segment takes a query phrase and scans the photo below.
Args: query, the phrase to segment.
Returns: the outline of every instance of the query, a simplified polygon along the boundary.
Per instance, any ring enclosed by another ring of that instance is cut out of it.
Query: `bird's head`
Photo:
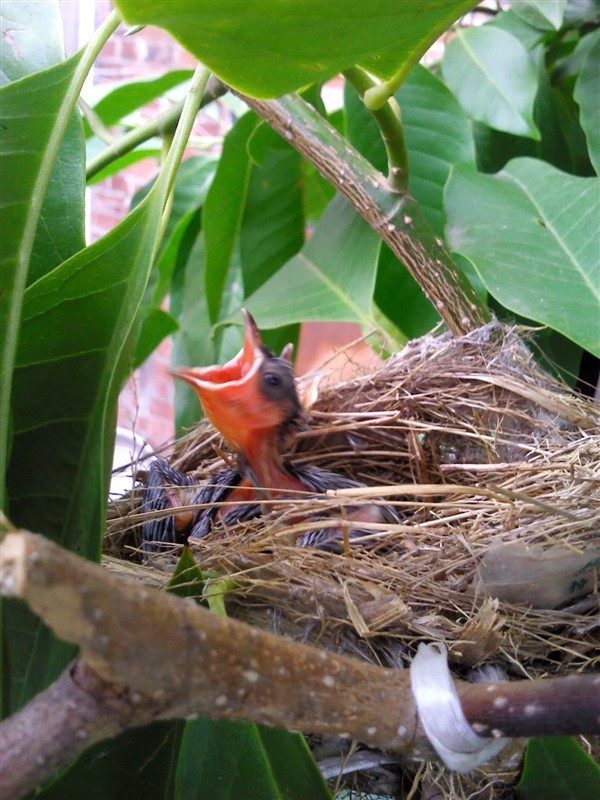
[[[248,311],[244,310],[245,334],[243,347],[235,357],[222,366],[217,365],[203,368],[184,368],[172,370],[172,374],[186,382],[194,388],[207,416],[234,449],[246,457],[255,452],[260,441],[270,436],[280,437],[301,415],[301,408],[296,389],[293,369],[288,355],[277,357],[264,346],[256,324]],[[287,347],[284,353],[290,353]]]

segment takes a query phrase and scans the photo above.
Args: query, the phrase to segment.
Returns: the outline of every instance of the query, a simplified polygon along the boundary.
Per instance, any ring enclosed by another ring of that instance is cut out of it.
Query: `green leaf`
[[[135,344],[132,361],[134,369],[137,369],[152,353],[160,343],[168,336],[178,330],[179,326],[178,322],[172,315],[160,308],[149,308],[143,315],[138,336]]]
[[[597,322],[600,309],[600,268],[597,257],[600,250],[596,221],[600,213],[600,196],[597,179],[569,176],[542,162],[525,158],[512,161],[496,176],[481,175],[464,167],[454,168],[447,186],[445,197],[448,218],[447,238],[452,248],[472,261],[489,291],[508,309],[554,328],[593,353],[600,354],[600,345]]]
[[[81,120],[77,112],[72,112],[48,185],[36,231],[27,278],[27,286],[32,283],[85,247],[85,169],[84,146]]]
[[[175,70],[164,74],[157,78],[126,82],[113,88],[106,94],[93,106],[93,110],[107,127],[113,125],[137,109],[164,95],[167,91],[191,78],[193,74],[191,70]],[[94,135],[86,119],[84,123],[86,139]]]
[[[253,166],[248,187],[240,234],[240,251],[245,294],[252,294],[301,248],[304,242],[304,221],[301,180],[301,158],[297,152],[286,145],[285,149],[271,149],[262,164]]]
[[[184,161],[179,169],[174,187],[172,204],[168,222],[165,231],[163,239],[163,248],[167,246],[169,241],[184,217],[202,207],[205,203],[217,170],[218,162],[213,156],[197,155]]]
[[[206,249],[206,269],[205,273],[206,291],[210,319],[213,323],[218,321],[223,303],[223,295],[227,282],[235,246],[242,220],[251,168],[251,162],[248,153],[248,142],[258,122],[258,118],[252,111],[242,117],[225,137],[221,156],[215,177],[207,196],[203,214]]]
[[[408,339],[423,335],[432,329],[439,321],[439,315],[419,285],[406,268],[385,244],[381,249],[378,266],[375,294],[375,301],[378,307]]]
[[[598,81],[600,74],[600,31],[596,31],[580,41],[579,46],[590,37],[594,37],[595,41],[584,61],[581,71],[576,83],[574,97],[580,108],[580,121],[586,136],[590,158],[597,174],[600,175],[600,94],[598,90]]]
[[[153,194],[110,234],[72,258],[31,286],[26,292],[13,385],[13,449],[7,477],[11,519],[26,528],[44,533],[67,547],[97,560],[104,528],[104,509],[114,434],[116,396],[130,357],[125,347],[147,277],[164,198]],[[32,616],[30,625],[20,630],[24,622],[20,614],[8,631],[12,635],[11,658],[24,657],[29,668],[15,672],[15,708],[56,677],[57,664],[50,655],[47,636],[39,634],[41,623]]]
[[[173,797],[176,766],[185,723],[179,722],[161,722],[127,731],[114,738],[100,742],[89,749],[50,785],[44,790],[35,794],[36,800],[67,800],[67,798],[93,800],[162,800]]]
[[[583,176],[593,175],[593,169],[588,156],[584,133],[579,124],[579,110],[572,96],[572,81],[556,79],[556,69],[550,79],[548,75],[544,48],[541,43],[540,32],[530,27],[512,12],[504,12],[486,26],[502,27],[521,41],[526,48],[531,50],[531,56],[536,66],[538,77],[538,89],[534,109],[534,120],[540,132],[541,139],[538,143],[530,139],[495,130],[479,122],[474,122],[474,131],[477,144],[478,162],[480,169],[487,172],[498,172],[510,159],[522,156],[537,157],[550,163],[564,171]],[[579,46],[568,61],[570,66],[575,63],[575,53],[583,53],[583,49]],[[569,70],[564,69],[562,74],[567,75]],[[591,37],[584,37],[583,42]]]
[[[339,0],[296,0],[292,3],[269,0],[238,0],[234,3],[221,0],[207,0],[194,4],[184,0],[117,0],[116,4],[129,24],[152,24],[166,29],[205,65],[229,85],[257,97],[276,97],[314,82],[326,80],[347,67],[361,63],[376,73],[378,62],[389,75],[405,62],[415,63],[429,46],[451,23],[476,4],[467,0],[431,0],[419,6],[417,14],[414,4],[384,0],[347,0],[341,10]]]
[[[537,87],[537,78],[535,66],[527,51],[518,39],[505,31],[489,26],[459,30],[446,49],[442,64],[444,80],[470,115],[496,129],[538,140],[539,132],[533,119],[533,110]]]
[[[3,133],[0,155],[0,170],[2,177],[0,188],[0,220],[2,291],[0,302],[0,336],[2,383],[2,404],[0,408],[0,487],[4,486],[4,479],[8,424],[8,406],[24,289],[27,284],[30,264],[44,198],[63,136],[68,125],[75,100],[72,89],[80,56],[75,57],[48,70],[4,86],[0,91]]]
[[[377,262],[381,241],[377,235],[343,198],[338,196],[334,199],[321,219],[308,243],[270,279],[245,301],[247,307],[256,317],[259,326],[267,328],[308,320],[357,321],[369,327],[376,327],[371,308]]]
[[[531,26],[544,30],[557,30],[561,27],[565,10],[567,4],[567,0],[512,0],[511,6],[514,12]]]
[[[523,800],[591,800],[600,796],[600,769],[573,737],[541,737],[530,740],[527,746],[522,777],[516,787],[517,797]]]
[[[0,54],[3,73],[10,82],[56,65],[64,60],[63,23],[58,0],[3,0],[0,17]]]
[[[529,24],[512,10],[508,10],[498,14],[485,25],[489,29],[500,29],[508,33],[518,39],[534,59],[542,57],[543,51],[542,45],[544,36],[543,32]]]
[[[87,182],[89,186],[99,183],[117,173],[138,162],[148,158],[159,159],[161,155],[162,149],[144,146],[140,146],[121,157],[113,161],[97,173],[91,178]]]
[[[401,107],[406,142],[409,154],[410,192],[420,205],[427,220],[438,234],[443,235],[445,220],[443,201],[443,190],[453,164],[475,164],[475,151],[473,137],[467,116],[460,105],[442,82],[421,66],[417,66],[395,96]]]
[[[201,599],[205,582],[205,578],[200,568],[196,562],[189,548],[185,546],[182,551],[174,571],[167,586],[167,591],[175,594],[181,597]]]
[[[210,800],[238,800],[242,798],[259,798],[265,800],[331,800],[331,795],[301,735],[261,726],[222,720],[215,722],[203,718],[187,724],[183,738],[176,780],[176,800],[201,800],[210,786]]]

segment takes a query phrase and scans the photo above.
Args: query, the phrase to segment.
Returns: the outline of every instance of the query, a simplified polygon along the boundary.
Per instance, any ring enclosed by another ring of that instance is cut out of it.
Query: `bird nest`
[[[367,487],[271,503],[262,517],[196,542],[192,549],[201,570],[228,578],[227,612],[253,624],[391,667],[408,664],[419,642],[444,641],[457,675],[483,663],[494,663],[513,678],[553,676],[592,668],[597,656],[600,489],[600,412],[593,402],[577,396],[540,369],[524,341],[524,331],[492,323],[462,337],[430,335],[414,341],[373,372],[316,389],[314,375],[304,383],[305,395],[314,395],[305,429],[298,434],[288,457],[295,464],[317,465],[363,482]],[[294,546],[296,535],[318,525],[324,514],[344,520],[346,506],[380,502],[395,506],[400,522],[389,526],[373,523],[363,542],[350,541],[341,555]],[[114,569],[132,570],[154,584],[167,584],[174,557],[161,555],[142,565],[124,564],[122,555],[135,552],[142,515],[135,494],[108,509],[107,560]],[[200,482],[208,480],[223,466],[220,438],[204,421],[174,445],[172,463],[182,471],[195,471]],[[443,791],[458,797],[473,790],[465,783]]]

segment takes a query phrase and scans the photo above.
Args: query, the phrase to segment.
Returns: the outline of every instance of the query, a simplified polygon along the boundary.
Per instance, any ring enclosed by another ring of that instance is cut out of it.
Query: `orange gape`
[[[275,493],[305,491],[306,487],[284,467],[281,458],[281,449],[286,432],[301,415],[301,407],[297,395],[292,367],[287,359],[277,358],[264,347],[259,331],[251,315],[244,309],[245,333],[243,348],[235,357],[221,367],[178,369],[172,371],[173,375],[185,381],[194,388],[207,416],[224,437],[237,456],[249,483],[264,491],[279,490]]]
[[[207,536],[216,522],[224,528],[261,514],[262,503],[269,500],[323,492],[329,489],[361,486],[355,482],[333,473],[313,467],[296,468],[283,462],[282,454],[290,434],[301,418],[302,410],[297,393],[292,365],[287,357],[276,358],[264,345],[257,327],[250,314],[244,310],[245,324],[244,344],[239,353],[223,366],[177,369],[172,374],[190,384],[196,392],[209,419],[222,434],[236,455],[238,469],[221,473],[215,484],[196,491],[193,503],[206,506],[194,512],[177,512],[176,497],[189,497],[190,478],[177,473],[164,460],[158,460],[150,479],[145,507],[150,510],[173,510],[170,521],[161,526],[145,525],[144,540],[176,541]],[[360,505],[339,510],[345,521],[343,528],[333,522],[327,527],[327,516],[319,522],[320,529],[301,536],[297,544],[340,550],[340,542],[372,533],[373,523],[398,521],[395,512],[387,506]]]

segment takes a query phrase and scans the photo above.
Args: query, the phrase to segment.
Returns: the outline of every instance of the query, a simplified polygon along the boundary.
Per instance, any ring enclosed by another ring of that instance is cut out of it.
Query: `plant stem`
[[[185,98],[152,119],[117,139],[105,150],[95,158],[91,160],[86,169],[86,180],[89,181],[103,169],[116,160],[134,149],[139,145],[153,137],[171,132],[175,129],[184,107]],[[201,100],[200,108],[204,107],[211,102],[221,96],[227,91],[226,87],[212,78]]]
[[[159,176],[151,191],[156,192],[164,192],[163,212],[159,234],[156,238],[154,246],[153,258],[156,257],[168,219],[172,203],[172,196],[177,173],[183,157],[198,112],[200,108],[210,73],[203,65],[198,64],[194,73],[189,91],[183,102],[175,132]]]
[[[490,321],[490,313],[450,255],[444,244],[426,220],[419,204],[406,192],[400,192],[391,188],[385,177],[360,154],[322,117],[298,95],[287,95],[277,100],[265,101],[240,95],[244,101],[307,159],[341,194],[345,196],[386,243],[417,281],[450,330],[457,335],[461,335]]]
[[[140,144],[158,135],[165,134],[174,130],[181,115],[185,100],[185,98],[147,122],[115,140],[111,145],[90,161],[86,168],[86,180],[89,181],[103,169],[116,160],[134,149]]]
[[[388,101],[392,98],[394,94],[402,85],[418,61],[420,59],[415,56],[412,60],[406,61],[394,76],[383,84],[374,84],[365,91],[364,102],[367,109],[373,113],[378,110],[382,109]]]
[[[156,185],[163,181],[167,183],[166,192],[170,192],[174,184],[178,168],[183,156],[198,112],[202,106],[202,101],[210,73],[202,64],[198,64],[193,75],[190,88],[183,105],[171,146],[165,160],[164,166]]]
[[[450,8],[445,16],[439,19],[434,27],[428,30],[426,38],[408,54],[398,71],[387,82],[370,87],[365,94],[364,101],[367,108],[372,111],[382,108],[388,100],[401,86],[411,71],[430,47],[456,20],[459,10],[455,6]],[[479,0],[462,0],[462,14],[467,13],[479,4]]]
[[[369,110],[378,126],[386,149],[388,161],[388,183],[393,190],[400,191],[408,191],[409,166],[400,110],[394,98],[390,97],[381,108]],[[352,67],[344,71],[344,76],[356,90],[363,101],[367,91],[376,85],[363,70],[357,67]]]
[[[115,138],[92,107],[81,97],[78,99],[78,104],[88,123],[92,132],[102,141],[108,145],[112,145],[115,140]]]

